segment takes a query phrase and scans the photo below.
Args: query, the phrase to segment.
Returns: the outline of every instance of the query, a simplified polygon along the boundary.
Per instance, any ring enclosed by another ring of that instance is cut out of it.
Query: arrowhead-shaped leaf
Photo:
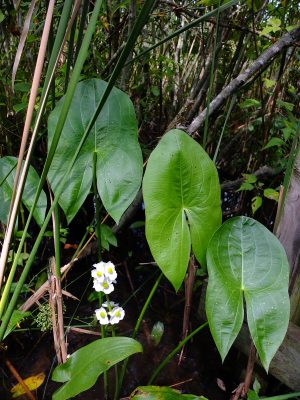
[[[223,360],[237,336],[243,323],[244,315],[244,298],[246,305],[247,317],[250,333],[264,367],[268,371],[270,362],[284,338],[288,326],[290,305],[288,292],[289,270],[289,265],[284,249],[276,237],[260,223],[248,217],[237,217],[229,220],[214,234],[209,244],[207,252],[207,264],[209,276],[206,299],[206,312],[211,332]]]
[[[9,156],[6,156],[0,159],[0,202],[1,206],[0,209],[0,220],[6,224],[9,212],[11,199],[15,176],[15,170],[17,163],[17,158]],[[30,166],[29,168],[27,177],[22,196],[22,201],[26,208],[30,211],[34,201],[35,194],[39,181],[39,177],[34,168]],[[42,225],[44,220],[47,204],[47,199],[45,193],[42,191],[33,215],[34,218],[39,225]]]
[[[199,144],[182,131],[178,130],[173,130],[165,134],[149,158],[143,182],[143,191],[146,214],[146,237],[155,260],[165,275],[173,285],[176,291],[178,290],[184,278],[187,268],[191,250],[191,245],[196,258],[204,268],[206,264],[205,254],[208,243],[212,235],[221,223],[220,188],[217,171],[212,161]]]
[[[73,167],[59,202],[66,216],[69,223],[74,217],[89,193],[92,184],[94,160],[96,160],[96,168],[97,188],[104,206],[117,223],[121,216],[134,198],[140,186],[142,175],[142,156],[137,134],[137,123],[133,106],[129,96],[116,88],[114,88],[86,140]],[[63,177],[87,126],[108,83],[97,79],[91,79],[78,83],[73,99],[48,176],[52,188],[55,193],[58,186]],[[59,101],[48,120],[48,141],[50,146],[60,113],[64,98]]]
[[[208,400],[202,396],[198,396],[190,394],[182,394],[178,391],[169,387],[149,386],[140,386],[131,394],[130,399],[133,400]]]
[[[80,393],[88,389],[94,385],[99,375],[117,363],[137,352],[142,352],[142,347],[140,343],[133,339],[125,337],[110,337],[97,340],[81,348],[70,356],[66,363],[58,366],[53,372],[52,379],[57,382],[66,382],[60,389],[55,392],[52,398],[54,400],[65,400],[75,396]]]

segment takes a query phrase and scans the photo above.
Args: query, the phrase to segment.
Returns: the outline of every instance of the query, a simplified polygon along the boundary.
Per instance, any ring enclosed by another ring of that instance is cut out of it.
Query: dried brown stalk
[[[9,360],[6,360],[5,362],[8,368],[17,381],[19,382],[25,392],[26,397],[30,400],[36,400],[34,395],[33,395],[24,381],[15,368]]]

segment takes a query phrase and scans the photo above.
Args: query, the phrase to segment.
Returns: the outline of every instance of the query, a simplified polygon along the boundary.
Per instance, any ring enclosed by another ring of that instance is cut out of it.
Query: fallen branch
[[[253,172],[250,174],[253,175],[259,180],[260,179],[264,179],[275,176],[282,170],[280,170],[266,166],[264,166]],[[235,180],[222,183],[221,188],[222,192],[232,191],[238,189],[244,181],[246,179],[242,178],[239,178]]]
[[[276,56],[285,48],[294,45],[300,38],[300,27],[298,27],[284,35],[275,43],[265,51],[248,67],[234,79],[216,96],[209,106],[208,116],[211,116],[215,111],[221,107],[230,96],[236,92],[252,77],[262,69]],[[207,109],[204,109],[192,122],[187,128],[188,135],[193,135],[203,124],[206,118]]]
[[[30,400],[36,400],[35,396],[33,395],[24,381],[16,369],[9,360],[6,360],[5,362],[8,368],[12,374],[22,387],[24,391],[26,397]]]

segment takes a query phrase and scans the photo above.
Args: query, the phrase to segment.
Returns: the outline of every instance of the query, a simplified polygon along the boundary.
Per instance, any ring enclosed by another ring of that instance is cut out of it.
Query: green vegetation
[[[1,232],[0,285],[0,340],[6,367],[30,397],[30,392],[16,368],[9,362],[14,341],[18,342],[28,333],[53,330],[54,371],[47,369],[48,378],[37,393],[37,398],[69,399],[96,386],[99,398],[119,400],[123,395],[131,399],[206,399],[206,391],[191,394],[187,383],[194,378],[180,382],[182,358],[208,327],[223,362],[243,327],[248,326],[251,335],[246,376],[231,398],[260,399],[262,389],[252,377],[257,353],[264,370],[273,372],[271,363],[289,328],[291,294],[294,324],[299,320],[299,228],[300,168],[299,69],[300,11],[296,0],[199,1],[109,0],[51,0],[47,2],[7,2],[0,5],[0,210]],[[81,334],[99,335],[96,340],[83,340],[75,349],[67,337],[71,331]],[[172,385],[164,373],[179,353],[176,381]],[[274,375],[294,391],[299,390],[293,375]],[[140,234],[134,240],[144,249],[140,260],[126,236]],[[279,399],[296,397],[300,393],[277,395],[266,384],[263,392]],[[176,343],[171,347],[166,338],[169,323],[175,331]],[[284,228],[290,220],[296,227],[287,242]],[[166,317],[170,310],[180,314],[181,332],[174,316]],[[13,385],[10,378],[0,382],[7,393]],[[125,278],[129,283],[131,293],[126,289]],[[159,301],[158,312],[152,304]],[[300,353],[294,368],[300,365]],[[149,330],[146,317],[154,328]]]

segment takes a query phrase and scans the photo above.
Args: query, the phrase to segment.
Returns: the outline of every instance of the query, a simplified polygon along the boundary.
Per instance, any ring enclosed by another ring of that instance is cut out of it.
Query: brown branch
[[[188,333],[188,328],[190,320],[190,315],[192,299],[194,283],[196,275],[196,271],[197,267],[195,263],[195,259],[193,255],[192,254],[189,261],[188,272],[185,279],[185,302],[183,319],[182,334],[182,340],[185,339]],[[180,355],[178,365],[181,363],[182,358],[184,351],[185,346],[183,346]]]
[[[8,368],[12,374],[22,387],[24,391],[27,398],[31,400],[35,400],[35,398],[26,384],[16,369],[9,360],[6,360],[5,362]]]
[[[272,168],[267,166],[264,166],[253,172],[250,174],[256,176],[257,179],[264,179],[268,177],[272,177],[277,175],[280,171],[280,170]],[[221,188],[222,191],[231,191],[239,188],[242,183],[243,183],[245,179],[244,178],[240,178],[233,181],[229,181],[224,183],[222,183]]]
[[[255,61],[233,80],[218,94],[210,104],[209,111],[209,116],[211,116],[215,111],[221,107],[230,96],[236,92],[252,77],[262,69],[267,66],[267,64],[285,48],[296,44],[300,37],[300,26],[282,36],[279,40],[262,53]],[[187,128],[188,135],[193,135],[204,123],[206,116],[207,109],[205,109],[197,116]]]
[[[33,293],[33,295],[28,298],[25,302],[19,309],[19,310],[24,312],[27,311],[44,296],[46,292],[48,292],[50,287],[49,285],[49,281],[46,281],[37,291]],[[73,264],[79,260],[76,258],[61,268],[61,272],[62,274],[69,269],[70,269]],[[70,296],[68,297],[71,297],[69,293],[64,291],[62,291],[66,293],[63,293]]]

